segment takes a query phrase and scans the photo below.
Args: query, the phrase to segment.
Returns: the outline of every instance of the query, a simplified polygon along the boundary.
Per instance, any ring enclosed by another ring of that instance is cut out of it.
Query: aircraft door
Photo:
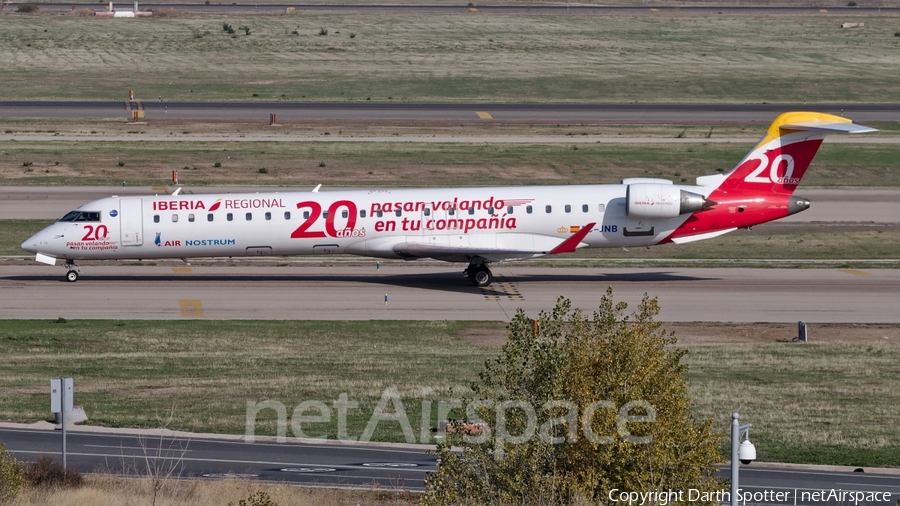
[[[420,214],[420,233],[425,236],[434,235],[438,232],[438,226],[443,229],[446,222],[446,211],[441,210],[440,207],[433,209],[427,203],[425,209]]]
[[[138,246],[142,245],[143,239],[143,219],[142,215],[143,207],[142,198],[122,198],[119,202],[120,242],[122,246]]]

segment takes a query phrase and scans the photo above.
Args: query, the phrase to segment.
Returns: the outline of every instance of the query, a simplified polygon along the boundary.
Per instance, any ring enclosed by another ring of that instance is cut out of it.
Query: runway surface
[[[616,6],[598,5],[564,2],[554,3],[549,2],[535,4],[531,3],[523,5],[477,5],[476,10],[486,12],[496,11],[507,12],[514,11],[559,12],[563,11],[584,12],[663,13],[683,13],[688,14],[721,12],[734,13],[801,13],[820,14],[825,13],[850,14],[884,12],[897,12],[900,8],[894,7],[830,7],[824,10],[820,7],[786,6],[661,6],[648,4],[639,6]],[[275,11],[281,13],[289,6],[294,7],[295,11],[309,10],[326,11],[422,11],[445,12],[469,12],[471,4],[467,5],[461,2],[457,4],[382,4],[378,3],[336,4],[248,3],[224,5],[220,3],[208,4],[185,3],[141,3],[141,10],[168,9],[205,13],[215,13],[258,12]],[[64,11],[87,8],[98,11],[96,4],[82,3],[62,3],[37,3],[40,9]],[[13,9],[18,3],[12,3]]]
[[[126,434],[97,434],[90,428],[72,428],[67,436],[67,462],[83,472],[109,471],[127,474],[145,474],[148,463],[167,470],[175,467],[177,476],[217,479],[227,476],[300,484],[351,487],[377,487],[382,490],[423,490],[425,474],[435,471],[437,464],[435,457],[428,455],[424,446],[415,449],[410,446],[362,446],[357,444],[247,443],[232,439],[209,439],[201,435],[189,438],[181,437],[137,436]],[[863,473],[795,468],[778,468],[757,464],[740,468],[741,488],[746,493],[756,494],[781,492],[787,494],[782,501],[748,500],[755,504],[839,505],[847,502],[802,500],[801,492],[840,490],[889,493],[889,500],[864,503],[892,505],[900,495],[900,476],[882,473],[878,469]],[[12,424],[5,424],[0,430],[0,441],[19,458],[33,460],[42,455],[49,455],[61,460],[61,435],[59,431],[17,428]],[[717,474],[721,477],[730,477],[730,469],[726,466]],[[801,498],[795,501],[792,494],[798,494]]]
[[[768,123],[778,113],[794,110],[810,110],[835,114],[843,114],[857,122],[900,121],[900,104],[590,104],[428,103],[314,102],[176,102],[145,100],[132,103],[124,101],[0,101],[0,118],[132,118],[131,108],[143,108],[146,121],[161,120],[206,120],[267,121],[273,112],[281,122],[322,121],[384,122],[389,121],[420,122],[475,121],[534,123],[633,123],[732,124],[750,122]]]
[[[130,186],[123,187],[81,186],[0,186],[0,219],[58,219],[73,209],[90,201],[115,195],[130,196],[164,194],[173,189]],[[812,204],[809,210],[786,218],[782,222],[806,223],[817,222],[860,222],[893,223],[900,222],[900,189],[890,188],[858,189],[807,189],[800,187],[796,194],[811,200]],[[308,191],[313,188],[255,187],[186,187],[182,188],[182,193],[207,194],[219,193]],[[330,188],[323,188],[324,193]]]
[[[608,286],[613,287],[616,299],[635,307],[645,292],[660,299],[660,321],[765,322],[856,323],[900,323],[897,301],[900,297],[900,270],[692,268],[560,268],[496,265],[493,269],[497,279],[489,288],[475,288],[462,273],[462,266],[438,264],[388,264],[377,270],[374,259],[370,267],[336,265],[325,267],[185,267],[170,262],[167,266],[91,265],[84,268],[78,283],[68,283],[63,280],[64,269],[21,260],[21,265],[0,265],[0,319],[167,319],[200,318],[210,319],[455,320],[509,320],[520,307],[531,316],[552,308],[558,295],[569,297],[574,306],[593,311]]]

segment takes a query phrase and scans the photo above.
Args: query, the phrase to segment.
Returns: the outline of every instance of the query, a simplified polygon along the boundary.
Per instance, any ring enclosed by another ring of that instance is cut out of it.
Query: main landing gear
[[[67,282],[75,282],[78,280],[80,273],[80,268],[75,264],[73,260],[66,260],[65,266],[67,270],[67,272],[65,277]]]
[[[485,287],[490,285],[493,281],[493,274],[487,265],[483,263],[479,264],[470,264],[465,271],[466,274],[474,285],[480,287]]]

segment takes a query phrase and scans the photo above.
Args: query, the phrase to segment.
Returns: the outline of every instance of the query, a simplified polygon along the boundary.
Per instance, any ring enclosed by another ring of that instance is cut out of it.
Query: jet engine
[[[702,195],[686,191],[671,185],[644,183],[628,184],[626,191],[626,213],[628,217],[639,219],[663,219],[674,218],[680,215],[700,211],[713,204]]]

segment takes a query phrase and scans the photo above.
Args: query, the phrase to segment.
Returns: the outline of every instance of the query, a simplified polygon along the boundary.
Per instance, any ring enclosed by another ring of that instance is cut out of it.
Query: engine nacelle
[[[640,183],[628,185],[626,191],[626,213],[628,217],[640,219],[661,219],[674,218],[680,215],[699,211],[707,207],[707,200],[701,195],[683,190],[671,185]]]

